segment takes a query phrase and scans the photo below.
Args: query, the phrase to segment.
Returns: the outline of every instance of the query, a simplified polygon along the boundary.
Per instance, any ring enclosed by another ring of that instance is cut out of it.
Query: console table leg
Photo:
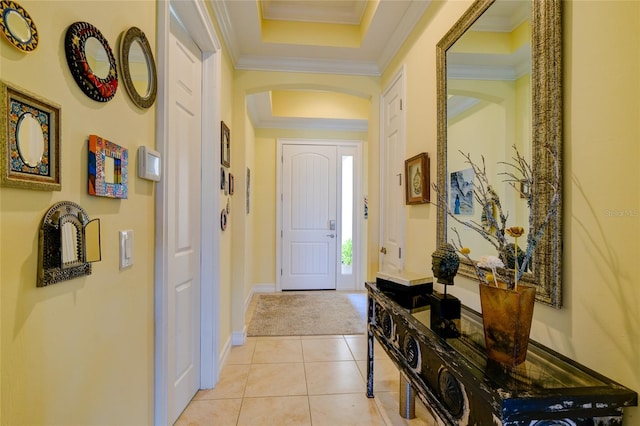
[[[410,384],[405,377],[404,374],[400,373],[399,406],[399,412],[400,416],[406,419],[411,419],[415,418],[415,397],[416,395]]]
[[[367,363],[367,398],[374,398],[373,391],[373,386],[374,380],[373,376],[374,360],[374,337],[372,331],[368,329],[368,334]]]

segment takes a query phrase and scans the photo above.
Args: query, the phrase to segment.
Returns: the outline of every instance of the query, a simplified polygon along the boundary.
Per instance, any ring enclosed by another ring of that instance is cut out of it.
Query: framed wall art
[[[221,122],[221,164],[226,167],[230,167],[230,130],[227,125],[223,122]]]
[[[117,198],[124,199],[128,198],[128,150],[118,145],[96,135],[90,135],[89,140],[89,149],[88,192],[92,195],[113,198]]]
[[[429,157],[427,153],[421,153],[405,161],[405,192],[407,205],[418,204],[424,204],[430,201]]]
[[[61,190],[60,155],[60,106],[26,91],[13,86],[6,82],[0,80],[0,150],[0,185],[29,189],[56,191]]]
[[[456,215],[474,215],[474,206],[473,197],[474,199],[473,183],[475,175],[473,168],[469,168],[452,172],[450,176],[450,185],[449,189],[450,195],[450,209]]]

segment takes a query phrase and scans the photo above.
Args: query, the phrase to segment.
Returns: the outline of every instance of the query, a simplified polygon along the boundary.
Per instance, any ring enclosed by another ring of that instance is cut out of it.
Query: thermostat
[[[156,181],[160,181],[161,173],[161,156],[159,152],[148,148],[144,146],[140,146],[138,149],[138,176],[141,178]]]

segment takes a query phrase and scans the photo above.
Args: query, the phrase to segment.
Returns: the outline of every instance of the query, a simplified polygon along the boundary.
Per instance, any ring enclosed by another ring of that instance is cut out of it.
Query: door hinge
[[[281,273],[281,277],[283,274],[283,270],[281,267],[281,272],[280,270]]]
[[[399,259],[403,258],[402,257],[402,250],[400,246],[399,248]]]
[[[403,108],[403,101],[404,100],[400,99],[400,109],[402,112]]]
[[[283,232],[281,229],[281,239],[283,236]]]

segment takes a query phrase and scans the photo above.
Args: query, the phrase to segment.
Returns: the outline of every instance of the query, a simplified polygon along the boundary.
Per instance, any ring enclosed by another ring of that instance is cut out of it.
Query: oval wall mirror
[[[25,113],[19,120],[16,138],[17,147],[20,155],[25,164],[31,167],[37,167],[41,162],[45,149],[45,142],[41,124],[31,113]]]
[[[154,103],[157,92],[157,74],[156,67],[150,45],[143,31],[136,27],[131,27],[122,34],[120,43],[119,54],[119,59],[124,87],[134,104],[141,108],[148,108]]]
[[[90,98],[99,102],[106,102],[112,99],[117,90],[118,80],[115,58],[107,41],[99,30],[87,22],[76,22],[67,29],[65,40],[65,50],[67,62],[74,79],[83,92]]]
[[[0,28],[2,32],[11,45],[20,50],[26,52],[34,50],[38,44],[38,33],[35,25],[32,19],[25,9],[15,2],[3,0],[0,3]]]

